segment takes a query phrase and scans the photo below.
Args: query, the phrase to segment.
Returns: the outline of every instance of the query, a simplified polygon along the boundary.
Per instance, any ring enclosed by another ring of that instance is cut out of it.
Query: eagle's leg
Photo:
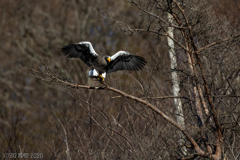
[[[98,80],[102,82],[104,81],[104,79],[102,75],[98,75]]]

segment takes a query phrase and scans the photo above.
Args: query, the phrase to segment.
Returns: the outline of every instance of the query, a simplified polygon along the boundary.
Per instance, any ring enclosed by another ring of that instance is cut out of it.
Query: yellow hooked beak
[[[112,60],[109,58],[106,59],[110,62]]]

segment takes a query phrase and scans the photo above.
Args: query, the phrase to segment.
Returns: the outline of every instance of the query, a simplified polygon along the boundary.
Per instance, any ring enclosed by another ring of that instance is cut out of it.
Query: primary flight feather
[[[89,72],[88,76],[92,78],[97,78],[102,81],[104,81],[105,76],[106,78],[106,73],[109,73],[114,72],[120,70],[135,70],[137,71],[142,69],[146,63],[147,63],[145,59],[139,56],[133,55],[128,52],[124,51],[120,51],[115,54],[112,56],[101,56],[97,54],[93,48],[91,43],[89,42],[81,42],[78,44],[70,44],[63,47],[61,51],[65,55],[70,58],[79,58],[86,64],[93,69]]]

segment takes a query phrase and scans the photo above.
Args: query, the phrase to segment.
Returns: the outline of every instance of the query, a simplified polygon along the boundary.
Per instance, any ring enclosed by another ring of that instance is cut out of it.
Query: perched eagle
[[[79,58],[86,64],[90,67],[92,67],[92,70],[87,75],[91,78],[96,78],[101,81],[104,81],[105,76],[106,78],[106,73],[109,73],[114,72],[120,70],[141,70],[147,62],[146,63],[145,59],[139,56],[133,55],[128,52],[124,51],[120,51],[115,54],[112,56],[101,56],[97,54],[93,48],[91,43],[89,42],[81,42],[78,44],[71,44],[67,45],[62,48],[62,53],[68,57],[73,58]]]

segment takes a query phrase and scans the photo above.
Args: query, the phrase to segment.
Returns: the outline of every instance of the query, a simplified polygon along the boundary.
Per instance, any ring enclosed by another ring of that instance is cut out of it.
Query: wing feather
[[[107,73],[116,72],[114,71],[123,70],[137,70],[137,71],[142,69],[146,63],[147,63],[145,59],[139,56],[137,56],[133,55],[128,52],[122,51],[120,51],[115,54],[116,55],[111,56],[111,60],[109,64],[105,67]]]
[[[98,55],[94,50],[90,42],[81,42],[78,44],[70,44],[63,47],[61,51],[63,54],[70,58],[79,58],[86,64],[90,67],[92,63],[98,56]]]

